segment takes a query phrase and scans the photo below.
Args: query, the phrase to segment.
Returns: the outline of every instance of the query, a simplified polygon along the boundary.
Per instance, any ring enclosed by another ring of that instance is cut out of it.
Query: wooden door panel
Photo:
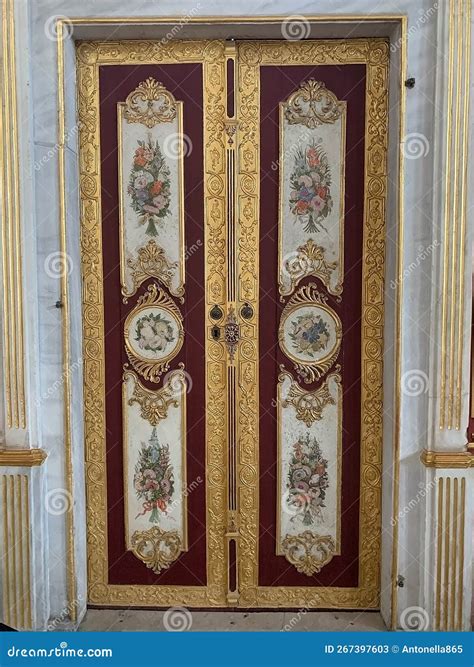
[[[254,306],[259,329],[247,330],[240,358],[240,403],[246,417],[240,432],[240,468],[241,530],[240,563],[241,603],[263,606],[378,606],[381,439],[384,233],[384,201],[386,194],[387,44],[380,40],[356,40],[349,42],[240,43],[238,48],[239,174],[239,203],[241,234],[239,299]]]

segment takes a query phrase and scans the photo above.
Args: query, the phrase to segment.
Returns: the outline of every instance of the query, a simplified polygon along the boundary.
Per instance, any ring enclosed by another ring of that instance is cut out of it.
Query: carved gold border
[[[178,165],[178,195],[179,207],[178,222],[179,264],[178,268],[179,282],[178,286],[171,289],[158,274],[153,276],[171,292],[174,296],[183,297],[185,285],[185,240],[184,217],[184,166],[183,135],[183,101],[175,100],[172,94],[167,91],[173,99],[177,111],[178,133],[180,137]],[[146,275],[139,281],[133,280],[134,284],[131,291],[127,291],[126,271],[127,261],[125,249],[126,245],[124,223],[124,212],[126,204],[123,189],[123,144],[124,112],[127,107],[127,101],[117,103],[118,164],[119,219],[120,233],[120,266],[122,293],[125,301],[135,294],[141,284],[151,276]],[[130,258],[135,264],[139,263],[138,249],[137,254]],[[145,249],[149,243],[149,241],[139,249]]]
[[[344,107],[341,116],[341,138],[340,161],[340,179],[339,234],[339,255],[337,259],[339,270],[339,278],[335,287],[331,286],[332,275],[326,281],[320,272],[311,271],[302,276],[297,277],[289,276],[289,286],[286,290],[282,281],[283,265],[283,232],[284,220],[283,185],[286,177],[285,166],[284,136],[285,124],[284,111],[290,98],[300,91],[295,91],[283,102],[279,106],[279,169],[280,173],[279,180],[279,204],[278,209],[279,213],[278,228],[278,259],[277,276],[279,291],[282,296],[290,296],[302,280],[309,276],[313,276],[321,280],[330,294],[338,296],[342,293],[344,277],[344,225],[340,223],[344,220],[345,210],[345,181],[346,159],[347,113],[347,101],[337,101]],[[312,239],[317,244],[318,238],[313,233],[305,243]],[[332,262],[324,259],[327,266]],[[294,252],[299,251],[296,246]]]
[[[339,365],[334,372],[328,374],[320,388],[312,392],[302,390],[294,379],[292,374],[282,369],[278,377],[277,392],[277,485],[276,528],[276,555],[283,555],[281,548],[282,537],[281,528],[281,515],[282,511],[281,502],[282,474],[282,436],[281,431],[283,409],[296,410],[295,406],[282,398],[282,388],[285,377],[289,378],[298,388],[302,395],[309,393],[317,393],[324,387],[328,387],[331,378],[335,381],[337,392],[337,427],[338,431],[337,438],[336,469],[337,485],[338,489],[336,511],[337,520],[335,546],[334,555],[340,555],[341,541],[341,522],[342,470],[342,440],[343,418],[343,393]],[[306,433],[311,433],[311,429],[302,420],[302,428],[306,428]]]
[[[365,152],[365,178],[363,292],[361,358],[362,389],[359,566],[359,586],[352,588],[324,587],[261,587],[258,583],[259,494],[258,490],[259,404],[258,379],[258,329],[248,330],[245,342],[239,349],[239,388],[238,405],[241,412],[238,442],[238,493],[240,508],[240,552],[242,557],[239,567],[241,594],[239,603],[243,606],[261,606],[360,607],[373,608],[379,606],[380,560],[382,421],[383,295],[384,280],[385,204],[387,189],[387,134],[388,124],[387,105],[389,49],[387,39],[334,40],[294,42],[243,42],[238,44],[238,93],[237,108],[240,112],[238,145],[240,165],[238,183],[240,233],[239,246],[239,300],[251,304],[258,318],[259,158],[259,113],[260,101],[259,66],[264,65],[332,64],[337,65],[360,63],[367,65]]]
[[[139,401],[132,398],[136,387],[142,395],[146,395],[152,400],[157,400],[161,397],[165,405],[165,414],[162,419],[150,420],[141,413],[141,418],[148,422],[151,427],[156,426],[167,417],[168,410],[172,407],[180,407],[181,453],[181,474],[183,494],[182,503],[182,537],[179,551],[188,551],[188,522],[187,485],[187,430],[186,415],[187,389],[186,378],[183,367],[167,373],[166,382],[158,390],[150,390],[143,386],[137,374],[133,371],[127,370],[123,373],[122,388],[122,417],[123,439],[123,476],[124,498],[124,517],[125,541],[127,548],[131,551],[130,541],[128,491],[128,469],[130,465],[129,440],[129,407]],[[129,397],[128,379],[134,381],[132,395]],[[176,394],[176,383],[180,384],[179,398],[172,396]]]
[[[203,64],[205,220],[205,275],[206,313],[213,303],[225,304],[225,156],[223,113],[226,104],[224,44],[216,41],[171,41],[164,43],[156,41],[136,40],[109,42],[79,42],[77,48],[77,81],[80,128],[80,156],[81,234],[83,281],[83,326],[86,482],[87,500],[87,559],[89,602],[96,604],[159,606],[224,606],[227,570],[224,541],[227,482],[225,472],[225,428],[221,420],[226,413],[226,362],[223,348],[210,337],[209,329],[206,338],[206,489],[207,525],[207,581],[201,586],[175,586],[117,585],[108,583],[105,422],[104,316],[100,185],[99,66],[194,62]]]
[[[0,467],[29,467],[42,466],[48,455],[43,449],[35,448],[31,449],[10,449],[8,450],[0,449]]]
[[[451,451],[436,451],[424,449],[420,456],[421,461],[425,467],[444,469],[467,468],[474,467],[474,456],[468,451],[461,452]]]

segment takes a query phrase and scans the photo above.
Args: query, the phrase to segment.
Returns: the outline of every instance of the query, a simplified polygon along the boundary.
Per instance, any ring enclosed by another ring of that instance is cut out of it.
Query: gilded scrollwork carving
[[[284,111],[286,120],[291,124],[301,124],[312,129],[324,123],[333,123],[344,113],[345,105],[339,102],[335,94],[327,89],[324,83],[311,79],[302,84],[300,88],[291,95],[286,102]]]
[[[147,420],[152,426],[156,426],[167,417],[169,406],[179,407],[179,402],[178,398],[186,390],[184,370],[180,369],[169,373],[166,382],[163,387],[158,390],[152,391],[143,386],[136,375],[133,371],[125,371],[123,377],[125,382],[131,380],[133,384],[133,392],[128,401],[128,405],[138,404],[140,408],[140,413],[142,418]]]
[[[163,570],[169,568],[172,563],[178,558],[182,550],[181,540],[177,531],[163,531],[158,526],[154,526],[147,531],[135,531],[131,538],[131,549],[135,556],[145,563],[155,574],[159,574]]]
[[[140,123],[145,125],[150,129],[159,123],[170,122],[175,119],[177,112],[175,99],[171,92],[166,89],[161,83],[150,77],[140,83],[138,87],[127,96],[124,111],[124,116],[129,123]]]
[[[182,285],[177,289],[173,289],[172,284],[172,280],[179,263],[177,262],[170,262],[166,256],[164,249],[156,243],[155,239],[150,239],[146,245],[138,249],[137,258],[128,258],[127,265],[131,270],[132,287],[129,291],[126,286],[122,286],[122,293],[124,297],[124,301],[127,302],[129,297],[134,295],[141,284],[149,278],[154,278],[161,282],[173,295],[181,297],[181,302],[184,289]]]
[[[322,419],[323,411],[327,405],[335,405],[336,401],[331,393],[329,385],[331,378],[340,384],[342,379],[339,373],[340,368],[336,366],[336,372],[329,375],[318,389],[309,392],[302,389],[289,373],[284,372],[279,375],[279,382],[282,382],[287,375],[292,381],[285,399],[282,400],[282,408],[293,406],[296,412],[296,418],[304,423],[309,428],[313,423]]]
[[[323,247],[319,245],[310,237],[306,243],[298,246],[295,253],[284,261],[282,273],[280,276],[280,292],[283,296],[291,294],[302,279],[308,276],[313,276],[321,279],[323,283],[331,294],[340,295],[342,291],[342,285],[339,281],[333,288],[331,284],[331,275],[338,267],[338,263],[329,261],[325,258],[325,251]]]
[[[282,543],[282,551],[287,560],[295,567],[297,571],[308,576],[312,576],[320,572],[322,568],[332,560],[336,547],[333,539],[330,535],[322,536],[315,534],[310,531],[305,531],[297,535],[286,535]]]

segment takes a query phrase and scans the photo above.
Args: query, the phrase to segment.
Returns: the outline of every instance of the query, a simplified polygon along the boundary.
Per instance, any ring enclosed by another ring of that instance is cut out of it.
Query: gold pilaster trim
[[[27,476],[18,474],[8,475],[0,474],[0,484],[1,488],[3,545],[4,551],[2,555],[3,595],[3,616],[7,624],[16,629],[26,630],[32,628],[32,620],[30,542],[29,481]]]
[[[1,96],[0,103],[1,170],[2,230],[3,303],[4,377],[7,427],[12,428],[26,428],[26,412],[23,321],[23,300],[22,289],[23,285],[19,162],[19,145],[17,119],[19,115],[16,86],[16,51],[13,0],[4,0],[2,7],[2,43],[3,51]]]
[[[441,337],[440,404],[439,429],[461,429],[463,356],[464,348],[464,315],[466,228],[468,175],[467,170],[469,100],[471,0],[449,0],[449,48],[446,105],[446,151],[444,160],[445,172],[444,203],[444,255],[442,265],[443,274],[441,316]]]
[[[49,455],[42,449],[0,449],[0,467],[30,467],[41,466]]]
[[[463,603],[465,524],[466,478],[442,477],[437,481],[437,512],[436,529],[437,533],[436,546],[436,572],[434,606],[434,631],[459,631],[463,629]]]
[[[465,468],[469,468],[474,467],[474,455],[466,451],[461,452],[439,451],[428,450],[424,449],[420,457],[421,462],[427,467],[442,469]]]

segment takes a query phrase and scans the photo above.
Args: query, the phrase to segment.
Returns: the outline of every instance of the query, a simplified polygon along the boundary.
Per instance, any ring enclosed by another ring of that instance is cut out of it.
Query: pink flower
[[[312,197],[311,204],[314,210],[318,212],[322,210],[324,208],[325,204],[324,200],[323,200],[318,196]]]
[[[166,206],[167,202],[166,198],[161,194],[159,194],[153,198],[153,204],[160,210]]]
[[[303,175],[299,177],[298,182],[304,186],[308,188],[310,188],[312,185],[312,179],[311,177],[306,175]]]

